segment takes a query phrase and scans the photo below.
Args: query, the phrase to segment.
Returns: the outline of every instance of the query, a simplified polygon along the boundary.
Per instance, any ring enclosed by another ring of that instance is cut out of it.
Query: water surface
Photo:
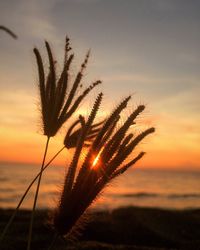
[[[181,209],[188,208],[200,208],[200,171],[171,170],[163,169],[139,169],[135,168],[130,170],[125,174],[112,182],[103,193],[93,206],[96,209],[112,209],[118,207],[131,205],[136,206],[158,207],[165,208],[177,208]],[[18,202],[25,189],[39,170],[39,167],[30,165],[0,164],[0,207],[7,208],[14,208]],[[63,167],[58,167],[50,166],[45,172],[40,190],[38,205],[41,208],[54,208],[59,197],[59,193],[62,188],[62,186],[66,169]],[[23,208],[31,208],[35,186],[31,190],[23,205]]]

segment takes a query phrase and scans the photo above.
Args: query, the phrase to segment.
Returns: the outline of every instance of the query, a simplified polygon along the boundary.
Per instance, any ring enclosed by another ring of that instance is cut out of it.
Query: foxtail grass
[[[8,34],[13,38],[16,39],[18,38],[16,34],[10,29],[5,26],[0,25],[0,30],[2,30],[6,32]]]
[[[29,191],[35,182],[41,174],[41,170],[34,178],[30,183],[24,193],[21,197],[19,202],[13,213],[10,218],[6,225],[1,234],[0,241],[1,242],[2,242],[5,236],[13,221],[17,213],[23,202]],[[42,171],[42,172],[50,166],[50,165],[57,156],[64,150],[65,146],[61,148],[53,157],[44,167]]]
[[[76,147],[78,140],[81,135],[82,129],[82,124],[85,124],[85,119],[82,115],[80,120],[80,117],[76,120],[75,121],[70,127],[68,130],[64,139],[64,144],[67,149],[74,148]],[[92,125],[91,126],[86,137],[84,138],[84,142],[83,147],[88,147],[92,144],[91,143],[101,129],[102,125],[104,122],[105,121],[101,121]],[[75,127],[80,126],[77,128]]]
[[[144,156],[145,152],[134,153],[137,145],[147,136],[156,130],[153,128],[149,128],[137,135],[130,132],[130,127],[134,124],[136,119],[145,109],[145,105],[139,105],[122,124],[120,117],[122,113],[126,108],[132,96],[129,96],[122,101],[104,121],[94,123],[102,101],[103,96],[102,92],[98,95],[88,118],[86,119],[80,115],[69,128],[64,139],[64,145],[47,164],[46,161],[50,139],[55,136],[64,123],[67,122],[76,111],[83,100],[101,81],[96,81],[81,91],[83,76],[89,60],[90,52],[87,53],[79,70],[72,83],[70,80],[70,71],[74,56],[71,50],[69,39],[66,38],[63,68],[59,77],[56,72],[56,63],[49,43],[45,42],[49,65],[49,70],[46,75],[43,60],[38,49],[34,48],[34,52],[36,59],[38,70],[39,79],[40,107],[43,133],[46,137],[46,143],[40,171],[35,177],[27,188],[1,236],[2,241],[17,212],[28,192],[34,183],[37,182],[30,222],[28,239],[27,250],[31,250],[32,231],[35,211],[43,172],[64,148],[75,148],[74,154],[66,175],[59,201],[52,218],[52,223],[57,235],[66,236],[73,234],[82,221],[90,206],[102,192],[107,185],[117,177],[121,175]],[[0,29],[4,30],[14,38],[16,38],[15,34],[4,26],[0,26]],[[83,151],[83,147],[88,149],[82,162],[80,160]]]
[[[42,171],[42,172],[46,170],[54,160],[65,148],[68,150],[75,148],[78,140],[81,134],[80,119],[77,119],[69,128],[64,139],[64,145],[52,158],[44,167]],[[26,196],[33,185],[40,175],[41,171],[34,177],[34,178],[30,183],[21,198],[18,204],[9,220],[1,234],[0,241],[1,242],[4,238],[16,215]],[[88,147],[97,133],[99,132],[103,123],[103,121],[97,123],[92,125],[87,137],[85,138],[84,147]],[[85,121],[84,117],[82,117],[82,120]],[[75,130],[75,127],[79,127],[77,128]]]
[[[135,119],[142,113],[145,107],[144,105],[139,105],[122,124],[119,122],[122,111],[127,107],[127,105],[131,98],[130,96],[123,100],[104,122],[100,130],[95,137],[88,149],[88,151],[82,163],[80,162],[80,158],[85,140],[97,114],[102,98],[102,94],[99,94],[95,102],[89,117],[86,122],[81,121],[82,125],[82,130],[81,135],[77,144],[75,152],[64,181],[63,187],[57,207],[53,215],[52,222],[53,226],[58,234],[61,236],[65,236],[73,234],[79,226],[83,217],[87,212],[87,210],[106,186],[114,179],[122,174],[143,157],[145,153],[141,152],[130,160],[130,156],[133,155],[135,147],[147,136],[155,131],[154,127],[146,129],[146,130],[135,136],[130,132],[130,127],[135,123]]]
[[[56,70],[56,65],[55,60],[52,53],[51,47],[47,41],[45,43],[49,61],[49,71],[46,77],[45,74],[42,58],[38,49],[34,47],[34,55],[35,53],[38,68],[39,82],[40,102],[42,118],[43,129],[43,133],[47,138],[44,155],[39,176],[35,194],[31,217],[29,230],[27,250],[30,250],[31,241],[34,216],[35,211],[39,192],[40,184],[44,167],[49,144],[50,138],[56,135],[58,131],[62,126],[75,112],[84,98],[88,95],[91,90],[101,83],[99,80],[94,82],[77,96],[77,93],[81,83],[85,69],[86,69],[89,57],[89,52],[88,52],[82,65],[76,76],[72,85],[71,89],[69,91],[69,76],[70,68],[72,61],[74,57],[74,54],[70,53],[71,49],[68,38],[66,38],[65,51],[63,69],[59,77],[57,77]]]

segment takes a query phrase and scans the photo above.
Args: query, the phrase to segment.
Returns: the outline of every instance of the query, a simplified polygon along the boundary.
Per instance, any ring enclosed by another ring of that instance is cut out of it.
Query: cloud
[[[198,78],[197,80],[196,77],[176,77],[170,76],[168,77],[160,75],[153,74],[147,75],[149,74],[113,74],[113,71],[112,74],[104,76],[103,81],[105,85],[105,89],[108,84],[108,88],[115,85],[115,88],[121,93],[126,90],[135,91],[140,94],[147,96],[150,101],[157,102],[161,101],[166,100],[168,101],[171,97],[176,99],[180,95],[187,95],[187,93],[190,93],[190,99],[192,95],[196,90],[199,86]],[[151,99],[154,98],[154,100]]]
[[[44,39],[50,41],[54,47],[55,55],[58,60],[63,53],[64,39],[66,32],[72,37],[72,44],[76,53],[84,55],[85,51],[88,47],[92,47],[92,57],[86,76],[92,79],[100,78],[105,82],[102,86],[107,104],[105,108],[116,106],[115,99],[119,100],[123,96],[134,93],[133,106],[139,98],[147,102],[150,110],[146,120],[155,121],[158,133],[158,146],[155,142],[154,148],[158,148],[162,144],[163,150],[169,151],[176,140],[177,152],[184,140],[184,146],[187,150],[187,140],[192,152],[192,144],[196,151],[199,138],[198,134],[200,121],[199,114],[200,107],[199,100],[200,87],[199,60],[200,55],[199,10],[200,5],[198,1],[176,0],[148,0],[135,1],[129,0],[125,1],[119,0],[29,0],[20,0],[16,1],[6,0],[0,0],[0,23],[6,25],[17,33],[19,39],[14,41],[0,32],[0,50],[1,54],[0,63],[0,85],[1,91],[0,108],[1,125],[17,131],[20,126],[24,126],[27,132],[38,117],[36,104],[37,69],[32,51],[33,46],[38,47],[46,60],[48,58],[44,49]],[[91,98],[91,104],[96,93]],[[170,144],[167,143],[170,137]],[[45,66],[49,66],[45,61]]]
[[[35,102],[32,96],[29,94],[21,90],[13,92],[9,92],[5,91],[1,92],[0,107],[1,107],[0,112],[0,123],[2,127],[11,127],[15,128],[21,126],[19,127],[24,127],[25,130],[30,129],[31,129],[33,124],[35,124],[35,120],[37,116],[37,107]]]

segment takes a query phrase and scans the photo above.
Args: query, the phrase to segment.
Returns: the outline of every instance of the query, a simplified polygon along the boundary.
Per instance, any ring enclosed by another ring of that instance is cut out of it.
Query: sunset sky
[[[56,58],[61,69],[63,54],[64,42],[66,34],[71,38],[72,46],[76,56],[72,71],[76,73],[88,49],[91,49],[91,57],[84,80],[85,86],[93,80],[102,79],[103,85],[90,94],[90,99],[81,106],[80,112],[88,114],[95,97],[100,90],[104,92],[102,115],[107,114],[121,99],[133,93],[133,99],[124,115],[128,115],[138,104],[144,104],[148,107],[138,120],[137,131],[145,127],[156,126],[156,133],[145,139],[138,149],[148,152],[147,156],[137,165],[143,167],[168,167],[189,169],[194,168],[200,168],[200,25],[200,1],[196,0],[68,0],[19,0],[15,1],[7,0],[0,0],[0,25],[5,25],[14,31],[18,36],[18,40],[13,40],[6,32],[0,31],[0,162],[11,162],[40,163],[46,138],[41,133],[40,115],[38,111],[37,69],[32,49],[36,46],[47,60],[44,45],[44,40],[50,41]],[[52,138],[52,145],[50,155],[62,146],[62,139],[65,132],[63,128],[56,138]],[[71,152],[64,152],[61,157],[57,160],[57,164],[64,164]]]

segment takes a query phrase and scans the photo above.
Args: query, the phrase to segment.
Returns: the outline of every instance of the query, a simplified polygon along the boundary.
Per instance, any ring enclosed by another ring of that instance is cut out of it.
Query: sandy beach
[[[200,249],[200,209],[186,210],[167,210],[152,208],[127,207],[113,210],[114,211],[100,211],[91,214],[84,228],[77,237],[77,239],[73,239],[66,241],[62,239],[58,239],[52,249],[69,249],[73,250],[78,249],[135,249],[139,249],[143,250],[148,249],[186,249],[184,250]],[[5,239],[1,248],[3,250],[26,249],[26,244],[30,211],[28,210],[21,210],[18,214]],[[47,249],[54,236],[54,232],[48,224],[48,218],[49,210],[39,210],[36,215],[34,226],[34,234],[33,238],[32,249],[42,250]],[[1,230],[14,210],[0,209],[0,224]]]

